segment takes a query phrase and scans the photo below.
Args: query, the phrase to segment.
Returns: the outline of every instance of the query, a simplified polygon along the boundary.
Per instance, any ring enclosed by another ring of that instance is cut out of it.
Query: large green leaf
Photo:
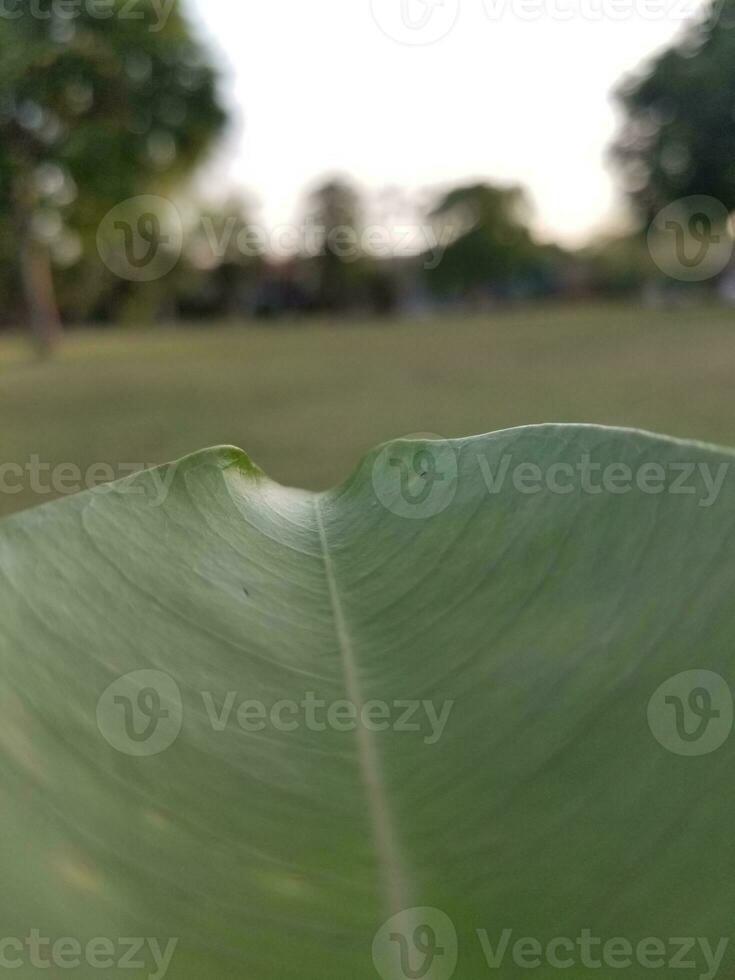
[[[0,525],[0,768],[0,937],[94,937],[179,939],[168,977],[273,980],[403,979],[399,958],[403,934],[415,975],[445,980],[453,966],[452,922],[459,939],[458,978],[526,976],[510,950],[520,937],[622,937],[633,946],[651,936],[667,945],[661,967],[624,969],[627,976],[672,976],[673,937],[729,937],[735,920],[735,744],[729,688],[735,663],[735,486],[728,452],[627,431],[578,426],[540,426],[448,443],[403,440],[370,454],[345,486],[319,496],[274,485],[239,450],[219,449],[7,520]],[[267,711],[284,699],[300,704],[298,718],[283,707],[290,732],[268,721],[262,731],[244,731],[236,721],[241,701],[259,701]],[[454,706],[442,731],[421,706],[419,732],[395,724],[410,700]],[[154,975],[148,946],[146,970],[78,968],[49,976]],[[489,970],[482,944],[496,947],[506,929],[514,930],[501,970]],[[574,966],[555,970],[544,955],[535,976],[588,976],[577,945]],[[702,946],[694,945],[688,976],[709,975]],[[310,696],[333,707],[330,725],[301,704]],[[440,946],[428,971],[418,948],[432,937]],[[368,705],[370,725],[348,731],[351,713]],[[227,725],[212,724],[230,692],[237,693]],[[389,915],[424,906],[438,911],[407,913],[373,939]],[[35,976],[26,946],[16,977]],[[609,963],[593,976],[620,975]],[[719,971],[733,969],[730,948]]]

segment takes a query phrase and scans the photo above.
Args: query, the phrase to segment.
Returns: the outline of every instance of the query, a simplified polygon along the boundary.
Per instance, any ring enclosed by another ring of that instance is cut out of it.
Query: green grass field
[[[35,455],[45,464],[75,463],[85,473],[92,464],[132,465],[160,463],[213,444],[237,444],[274,478],[288,484],[322,489],[347,477],[364,451],[388,438],[422,431],[453,437],[542,421],[582,421],[638,427],[735,446],[735,312],[713,308],[670,312],[618,307],[576,306],[415,323],[206,327],[73,333],[55,362],[34,363],[24,342],[16,337],[0,341],[0,462],[24,465]],[[32,489],[24,477],[21,493],[0,492],[0,516],[53,499]]]

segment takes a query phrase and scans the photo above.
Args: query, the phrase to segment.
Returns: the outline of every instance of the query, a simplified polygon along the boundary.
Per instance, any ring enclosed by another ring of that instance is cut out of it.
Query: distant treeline
[[[134,19],[125,0],[109,0],[102,20],[90,5],[77,5],[71,15],[55,0],[36,0],[0,21],[0,326],[29,325],[41,350],[54,346],[64,321],[100,324],[157,319],[369,313],[380,315],[447,307],[476,309],[533,298],[642,295],[670,299],[693,289],[716,290],[726,298],[735,297],[730,216],[735,209],[735,0],[711,0],[672,45],[621,86],[617,96],[624,120],[612,152],[629,204],[634,232],[577,252],[535,240],[525,191],[483,183],[460,186],[442,195],[414,221],[372,223],[357,191],[345,180],[329,180],[308,200],[302,221],[275,234],[257,228],[243,203],[200,207],[185,194],[192,174],[219,142],[229,123],[216,66],[175,0],[162,21],[154,0],[138,0]],[[648,228],[661,232],[651,244]]]
[[[482,184],[465,185],[443,195],[421,221],[369,224],[358,192],[346,181],[329,181],[308,199],[303,222],[271,232],[250,223],[244,203],[234,200],[219,208],[199,208],[186,199],[175,206],[161,196],[134,198],[125,206],[117,206],[88,240],[52,223],[49,237],[59,313],[64,322],[93,324],[236,317],[273,318],[330,314],[384,316],[444,309],[480,310],[503,304],[553,297],[612,297],[638,294],[665,278],[652,262],[642,234],[599,243],[598,247],[576,252],[536,241],[530,229],[530,210],[523,190]],[[3,324],[11,327],[23,319],[23,292],[11,251],[0,279],[0,306]]]

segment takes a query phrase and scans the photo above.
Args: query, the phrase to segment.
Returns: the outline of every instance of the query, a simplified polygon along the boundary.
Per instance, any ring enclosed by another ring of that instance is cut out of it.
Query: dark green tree
[[[707,195],[719,199],[729,211],[735,209],[735,0],[717,0],[705,13],[687,27],[678,41],[621,86],[617,94],[625,115],[625,122],[613,149],[613,156],[621,170],[625,187],[639,215],[647,222],[664,206],[680,198],[692,195]]]
[[[41,348],[51,348],[61,332],[52,269],[52,252],[90,248],[98,222],[116,204],[144,192],[168,189],[197,163],[226,122],[217,92],[217,79],[206,52],[193,35],[175,0],[162,18],[161,5],[141,0],[133,8],[122,0],[110,0],[104,5],[79,4],[70,14],[55,0],[36,0],[32,12],[24,0],[8,1],[0,22],[0,223],[13,236],[17,266],[29,324]]]
[[[451,296],[465,295],[475,290],[488,289],[509,283],[513,278],[526,274],[537,253],[528,225],[530,208],[524,191],[518,187],[497,187],[486,184],[476,184],[457,188],[448,193],[430,215],[438,231],[438,239],[449,243],[439,264],[427,272],[429,284],[435,292]]]

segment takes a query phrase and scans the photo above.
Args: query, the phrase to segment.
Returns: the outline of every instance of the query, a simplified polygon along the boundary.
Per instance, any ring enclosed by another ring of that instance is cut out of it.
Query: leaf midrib
[[[384,900],[388,914],[392,915],[412,906],[407,874],[388,798],[375,736],[365,725],[358,723],[356,734],[360,775],[368,805],[372,832],[379,866]],[[315,516],[319,534],[323,563],[342,666],[343,678],[348,699],[354,706],[360,719],[365,705],[354,646],[345,616],[323,516],[320,497],[314,497]]]

